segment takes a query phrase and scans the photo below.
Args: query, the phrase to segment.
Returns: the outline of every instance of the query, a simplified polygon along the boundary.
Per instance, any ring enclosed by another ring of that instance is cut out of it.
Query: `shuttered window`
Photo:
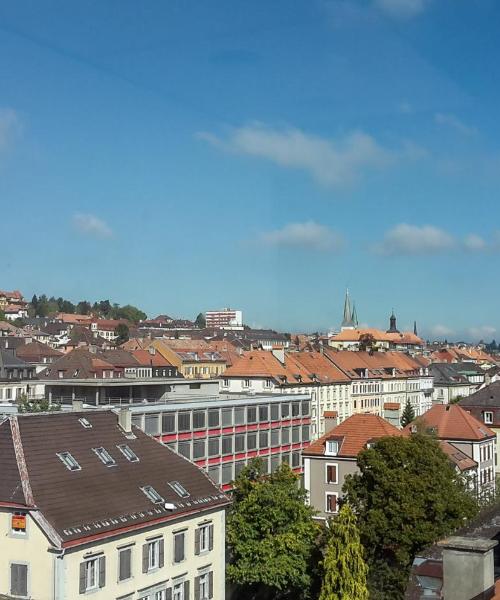
[[[164,543],[163,539],[156,539],[150,541],[143,545],[142,558],[142,572],[145,573],[158,569],[164,566]]]
[[[178,563],[182,562],[185,558],[185,532],[179,532],[174,534],[174,563]]]
[[[132,548],[125,548],[119,550],[119,581],[123,581],[128,579],[132,576],[131,569],[131,564]]]
[[[11,563],[11,572],[10,576],[11,578],[10,593],[14,596],[27,597],[28,593],[28,566],[24,564]]]
[[[105,586],[106,572],[106,559],[103,555],[98,557],[90,558],[81,563],[80,564],[80,569],[79,588],[80,594],[103,587]]]
[[[194,586],[195,588],[195,600],[211,600],[213,597],[213,573],[214,572],[210,571],[199,576],[195,578]]]
[[[337,482],[337,465],[335,464],[328,464],[326,467],[326,483],[332,483],[336,484]]]
[[[213,548],[214,525],[210,523],[208,523],[200,526],[196,529],[195,534],[195,556],[212,550]]]

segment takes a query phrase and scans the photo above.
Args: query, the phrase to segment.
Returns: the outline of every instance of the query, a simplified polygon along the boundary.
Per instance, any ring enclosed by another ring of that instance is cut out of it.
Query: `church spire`
[[[390,326],[388,330],[387,329],[387,333],[399,333],[399,331],[397,328],[396,317],[394,313],[394,309],[392,309],[392,313],[390,317]]]
[[[358,328],[358,320],[357,313],[356,309],[355,302],[353,302],[352,309],[352,320],[356,328]]]
[[[417,324],[415,319],[414,324],[414,326],[413,331],[416,336],[418,336],[417,328]]]
[[[353,316],[353,311],[351,307],[351,303],[348,289],[346,289],[346,292],[344,306],[343,320],[341,325],[341,329],[354,329],[355,327]]]

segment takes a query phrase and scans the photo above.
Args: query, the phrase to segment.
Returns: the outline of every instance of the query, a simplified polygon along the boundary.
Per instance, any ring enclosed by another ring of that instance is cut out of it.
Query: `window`
[[[337,464],[328,464],[325,466],[326,482],[326,483],[331,484],[337,484],[338,482],[338,476],[337,472],[338,466]]]
[[[302,442],[306,442],[310,441],[310,426],[308,425],[303,425],[302,428]]]
[[[187,411],[185,412],[179,412],[178,415],[178,431],[181,432],[190,431],[191,429],[191,413]]]
[[[268,431],[260,431],[259,434],[259,448],[267,448],[269,445],[269,435]]]
[[[269,407],[266,405],[262,405],[260,406],[259,407],[259,422],[267,422],[269,419]]]
[[[147,434],[152,435],[158,435],[159,431],[159,413],[153,414],[145,414],[145,425],[144,430]]]
[[[61,453],[57,453],[57,455],[64,464],[68,470],[72,471],[76,471],[81,470],[81,467],[74,457],[68,452],[63,452]]]
[[[244,468],[246,464],[245,461],[246,460],[241,460],[234,463],[234,478],[236,479]]]
[[[247,451],[255,450],[257,446],[257,434],[255,433],[248,433],[247,436]]]
[[[211,457],[218,456],[220,453],[220,438],[218,437],[212,437],[214,438],[209,438],[208,443],[208,456]]]
[[[282,403],[281,406],[281,412],[282,418],[289,418],[290,414],[290,404],[288,403]]]
[[[185,457],[186,458],[191,459],[191,442],[189,441],[179,441],[178,444],[178,453]]]
[[[293,452],[292,453],[292,468],[299,468],[301,464],[301,455],[300,451],[295,451]]]
[[[163,413],[162,416],[162,429],[164,433],[173,433],[176,431],[175,424],[175,414],[171,413]]]
[[[193,429],[201,429],[205,428],[206,424],[206,412],[203,410],[197,410],[193,412]]]
[[[122,445],[117,445],[117,447],[122,453],[129,462],[138,462],[139,460],[138,456],[135,453],[127,444],[120,444]]]
[[[213,572],[207,572],[195,578],[195,598],[198,600],[209,600],[213,598]]]
[[[141,489],[146,496],[155,504],[159,504],[164,502],[164,498],[151,486],[145,486],[141,488]]]
[[[250,379],[245,379],[244,381],[243,379],[243,384],[242,384],[244,388],[249,388],[250,386]]]
[[[272,380],[270,379],[266,379],[264,383],[264,386],[267,388],[271,388],[272,386]]]
[[[326,445],[326,452],[324,452],[328,455],[336,456],[338,452],[338,441],[334,440],[327,440]]]
[[[291,443],[290,442],[290,427],[286,427],[282,428],[282,442],[281,442],[283,445]]]
[[[102,447],[97,447],[99,448],[94,448],[92,449],[95,454],[96,454],[103,464],[109,467],[114,466],[116,466],[116,462],[106,449]]]
[[[180,583],[174,584],[173,589],[172,600],[189,600],[189,581],[185,581]]]
[[[245,434],[243,433],[241,434],[236,434],[235,437],[235,450],[234,448],[235,453],[240,453],[245,451]]]
[[[231,454],[233,451],[233,437],[231,436],[223,436],[222,439],[222,454],[225,455]]]
[[[338,495],[335,493],[326,493],[325,500],[325,512],[328,513],[337,513],[338,509],[337,505],[337,501]]]
[[[177,481],[171,481],[173,482],[168,482],[168,485],[182,498],[186,498],[190,496],[189,492],[185,489],[183,485]]]
[[[296,426],[292,427],[292,443],[299,443],[300,441],[300,426]]]
[[[245,424],[245,408],[243,407],[235,407],[234,410],[234,421],[235,425],[240,425]]]
[[[302,416],[308,416],[310,413],[310,401],[306,400],[305,400],[303,401],[302,402]]]
[[[217,465],[213,465],[208,468],[208,474],[210,478],[214,483],[218,485],[220,481],[220,467]]]
[[[280,409],[279,404],[275,403],[270,405],[272,406],[270,408],[271,412],[271,421],[278,421],[279,419]]]
[[[164,563],[164,543],[163,539],[159,538],[158,539],[152,540],[143,545],[143,574],[163,567]]]
[[[81,417],[83,418],[79,418],[78,420],[83,427],[89,429],[87,428],[92,428],[92,424],[85,418]]]
[[[298,417],[300,414],[300,402],[293,402],[292,405],[292,417]]]
[[[183,530],[182,532],[174,533],[174,540],[173,563],[179,563],[185,560],[185,533]]]
[[[220,421],[219,410],[217,409],[212,409],[208,411],[208,424],[209,428],[218,427],[219,427]]]
[[[229,427],[233,425],[233,419],[232,408],[224,408],[226,409],[222,409],[222,427]]]
[[[278,429],[274,429],[272,430],[271,431],[271,447],[276,447],[280,445],[280,430]]]
[[[197,555],[213,550],[213,533],[214,529],[211,523],[200,525],[195,532],[195,554]]]
[[[247,409],[247,423],[251,424],[256,423],[257,419],[257,408],[254,406],[248,406]]]
[[[229,484],[233,479],[233,464],[234,463],[230,462],[222,465],[221,474],[222,479],[221,483],[224,485],[225,484]]]
[[[105,583],[105,556],[95,557],[89,558],[80,564],[80,579],[79,583],[80,593],[83,593],[104,587]]]
[[[131,568],[132,560],[131,562],[132,554],[132,547],[127,548],[119,549],[119,555],[118,560],[119,564],[118,571],[118,581],[124,581],[128,579],[132,576]]]
[[[225,378],[223,380],[223,387],[224,387],[228,388],[229,386],[229,379]]]
[[[20,511],[16,511],[12,513],[11,522],[11,533],[15,535],[25,535],[27,531],[27,513]]]
[[[198,460],[204,458],[205,456],[206,440],[204,439],[200,439],[198,440],[194,440],[193,445],[193,460]]]
[[[493,412],[487,411],[485,412],[484,413],[484,423],[487,424],[493,424]]]
[[[13,596],[24,597],[28,597],[28,565],[24,564],[15,563],[11,563],[10,568],[10,594]]]

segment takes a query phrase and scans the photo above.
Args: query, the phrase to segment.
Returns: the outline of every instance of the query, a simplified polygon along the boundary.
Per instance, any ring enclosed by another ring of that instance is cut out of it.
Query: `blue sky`
[[[73,300],[106,298],[143,307],[151,316],[160,312],[192,318],[201,310],[230,306],[243,309],[247,323],[289,330],[322,330],[339,325],[345,286],[350,287],[362,323],[383,327],[393,306],[402,328],[416,321],[426,336],[485,338],[500,337],[498,261],[500,257],[499,189],[500,185],[500,69],[500,4],[494,0],[355,0],[218,2],[53,1],[3,3],[0,7],[0,232],[1,236],[0,287],[21,289],[29,298],[35,292],[66,296]]]

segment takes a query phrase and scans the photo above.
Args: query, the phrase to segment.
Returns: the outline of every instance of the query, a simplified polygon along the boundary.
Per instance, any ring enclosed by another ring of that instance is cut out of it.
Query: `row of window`
[[[231,435],[217,436],[206,438],[169,442],[167,446],[190,460],[200,460],[220,456],[224,456],[262,449],[273,448],[288,444],[305,443],[310,442],[310,425],[278,428],[253,432],[247,432]]]
[[[480,462],[487,461],[485,460],[490,460],[493,456],[493,444],[490,443],[485,445],[480,446]]]
[[[132,418],[134,424],[138,426],[151,435],[166,434],[211,428],[226,427],[304,417],[310,415],[310,400],[286,402],[237,407],[203,409],[174,412],[134,414]]]
[[[494,480],[494,472],[493,467],[489,467],[481,470],[480,475],[480,479],[481,485],[491,482]]]
[[[69,471],[79,471],[82,467],[75,458],[69,451],[64,451],[56,454]],[[93,451],[105,466],[110,467],[116,466],[116,461],[104,447],[91,448]],[[128,444],[118,444],[116,447],[129,462],[138,462],[139,458]]]
[[[225,485],[229,484],[236,479],[243,469],[247,464],[247,460],[241,460],[239,461],[231,462],[215,465],[211,465],[205,469],[213,482],[219,485]],[[301,467],[301,451],[293,451],[284,453],[277,453],[270,456],[258,456],[263,462],[265,471],[268,473],[274,472],[280,464],[285,463],[289,464],[294,469]]]
[[[80,564],[79,589],[81,595],[104,587],[106,583],[106,558],[104,554],[89,556]],[[142,545],[141,560],[141,569],[143,574],[148,574],[156,572],[165,566],[165,541],[162,535],[148,540]],[[153,600],[172,598],[181,598],[181,600],[189,600],[189,582],[183,580],[176,583],[174,579],[173,586],[162,588],[141,596],[141,600],[149,599]],[[118,583],[130,580],[134,575],[134,567],[135,549],[134,544],[118,548]],[[195,532],[194,555],[203,555],[209,553],[213,548],[213,540],[214,532],[212,523],[207,522],[198,526]],[[170,563],[174,565],[184,562],[187,558],[186,543],[186,529],[173,533]],[[206,600],[213,597],[213,574],[208,568],[195,579],[195,598]]]

